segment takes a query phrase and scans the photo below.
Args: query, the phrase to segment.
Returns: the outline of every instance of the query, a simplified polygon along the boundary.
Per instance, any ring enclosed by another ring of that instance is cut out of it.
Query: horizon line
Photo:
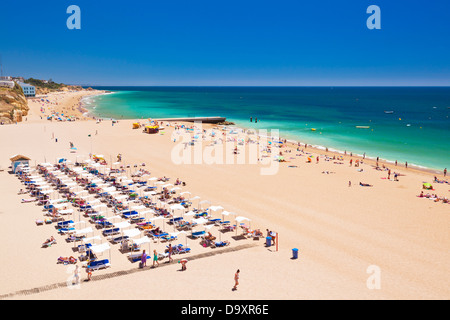
[[[404,87],[402,88],[413,87],[446,88],[450,88],[450,85],[129,85],[115,85],[93,84],[67,84],[70,85],[74,85],[84,87],[319,87],[323,88],[344,87],[378,87],[382,88],[393,87]]]

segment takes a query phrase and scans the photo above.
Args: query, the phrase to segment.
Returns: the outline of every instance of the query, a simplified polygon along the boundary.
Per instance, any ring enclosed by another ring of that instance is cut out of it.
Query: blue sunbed
[[[130,218],[138,216],[138,212],[137,211],[133,211],[129,210],[127,211],[123,211],[122,214],[124,217],[125,218]]]
[[[190,235],[192,235],[192,237],[196,238],[201,236],[205,234],[205,231],[196,231],[198,232],[194,232]]]
[[[66,227],[70,225],[74,224],[74,221],[70,220],[67,221],[59,222],[58,221],[57,226],[61,228]]]
[[[90,268],[92,270],[98,270],[98,269],[110,267],[110,263],[108,259],[104,259],[104,260],[93,261],[89,264],[88,268]]]
[[[116,234],[120,232],[120,229],[118,228],[114,228],[112,229],[108,229],[103,231],[103,235],[105,236],[112,235]]]

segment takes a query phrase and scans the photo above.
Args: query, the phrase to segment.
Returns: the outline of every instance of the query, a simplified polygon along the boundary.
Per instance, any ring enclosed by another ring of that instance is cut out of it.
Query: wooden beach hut
[[[25,156],[21,155],[14,155],[14,156],[10,158],[12,170],[15,174],[17,169],[20,165],[25,166],[29,166],[29,162],[31,159]]]

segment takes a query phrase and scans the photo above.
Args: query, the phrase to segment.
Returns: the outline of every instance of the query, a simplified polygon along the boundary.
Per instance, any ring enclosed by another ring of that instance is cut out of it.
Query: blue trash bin
[[[293,248],[292,251],[293,255],[293,259],[297,259],[298,257],[298,249],[297,248]]]
[[[270,237],[266,237],[266,246],[269,246],[267,247],[271,246],[271,244],[272,238]]]

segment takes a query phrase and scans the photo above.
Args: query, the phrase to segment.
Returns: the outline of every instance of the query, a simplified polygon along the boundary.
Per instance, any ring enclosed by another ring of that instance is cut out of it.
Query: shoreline
[[[305,141],[300,137],[284,137],[280,135],[280,140],[284,140],[296,147],[298,143],[302,143],[303,147],[307,144],[309,150],[314,150],[315,153],[323,154],[327,155],[344,156],[344,158],[348,160],[352,158],[360,160],[368,161],[375,165],[377,161],[377,157],[355,153],[348,152],[332,147],[327,147],[315,144],[311,144]],[[419,172],[423,172],[427,174],[442,175],[444,168],[434,168],[412,163],[408,163],[408,167],[407,169],[404,163],[399,163],[395,166],[395,160],[387,159],[380,157],[378,162],[382,165],[409,170],[415,170]],[[105,118],[95,115],[95,107],[89,109],[88,105],[83,107],[87,110],[86,115],[94,119],[111,120],[111,119],[140,121],[148,119],[153,117],[143,117],[142,119],[121,117],[115,117]],[[227,125],[227,127],[242,130],[257,130],[254,128],[246,127],[245,125]],[[118,92],[110,91],[109,92],[97,94],[99,96],[105,94],[114,94]],[[169,122],[177,121],[175,118]],[[382,150],[379,154],[383,154]]]

